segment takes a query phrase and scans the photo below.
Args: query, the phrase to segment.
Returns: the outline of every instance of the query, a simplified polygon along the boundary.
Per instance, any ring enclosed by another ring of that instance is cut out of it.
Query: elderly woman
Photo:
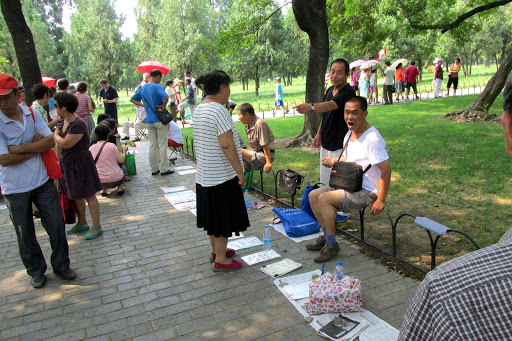
[[[70,200],[75,200],[78,212],[78,222],[74,227],[67,231],[68,235],[82,231],[91,230],[86,234],[85,239],[95,239],[103,233],[100,222],[100,213],[99,204],[95,194],[102,189],[96,168],[89,149],[89,136],[85,122],[74,113],[78,105],[78,101],[75,96],[66,92],[61,92],[55,95],[55,104],[58,114],[61,118],[54,133],[54,137],[60,157],[60,163],[63,175],[61,182],[63,192],[67,195]],[[89,228],[86,218],[86,208],[85,201],[87,201],[93,225]]]
[[[88,131],[89,135],[92,133],[95,127],[94,120],[92,117],[91,112],[95,112],[95,105],[93,101],[90,96],[86,94],[88,87],[88,85],[85,81],[80,81],[76,89],[78,91],[74,94],[78,100],[78,106],[75,114],[82,118],[86,124]]]
[[[127,168],[121,169],[118,164],[124,164],[126,155],[127,145],[122,145],[122,151],[119,151],[115,144],[107,142],[110,132],[110,128],[104,125],[100,125],[95,128],[94,132],[97,137],[98,142],[90,147],[89,150],[95,161],[96,167],[102,187],[102,197],[107,195],[106,189],[117,187],[117,195],[124,195],[124,189],[123,185],[127,174],[123,171]]]
[[[238,235],[250,226],[244,200],[241,186],[245,185],[240,147],[238,139],[234,138],[236,129],[226,107],[230,94],[230,78],[224,71],[212,71],[204,77],[204,87],[207,95],[204,101],[197,107],[194,117],[194,139],[197,164],[196,185],[197,207],[197,226],[205,230],[210,239],[212,251],[210,260],[214,262],[213,271],[222,271],[241,268],[242,263],[234,259],[228,259],[236,253],[231,249],[227,249],[228,238],[234,233]]]

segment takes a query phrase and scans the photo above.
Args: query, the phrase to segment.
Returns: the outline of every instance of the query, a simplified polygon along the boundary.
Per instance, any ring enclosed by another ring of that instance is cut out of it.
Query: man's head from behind
[[[151,82],[154,83],[160,83],[161,81],[162,76],[162,72],[160,70],[156,69],[155,69],[150,72]]]
[[[391,65],[389,61],[387,61],[386,60],[385,65],[389,67]]]
[[[35,100],[42,101],[44,106],[48,104],[49,94],[49,88],[45,85],[41,83],[38,83],[33,86],[31,90],[31,93],[34,99]]]
[[[191,78],[192,76],[190,71],[188,70],[184,72],[185,78]]]
[[[241,123],[244,124],[249,124],[253,121],[255,114],[255,112],[253,106],[249,103],[241,103],[237,108],[238,117]]]
[[[348,127],[350,131],[358,133],[365,128],[367,123],[366,119],[367,115],[367,100],[360,96],[356,96],[351,98],[346,102],[344,112],[344,117]]]
[[[12,112],[17,110],[19,97],[18,94],[18,82],[12,77],[6,74],[0,74],[0,110],[7,112]]]
[[[347,83],[347,78],[349,74],[349,66],[348,62],[344,59],[343,58],[339,58],[334,60],[331,64],[330,75],[330,79],[333,86],[342,86]]]
[[[100,81],[100,85],[104,90],[108,90],[109,88],[109,84],[107,80],[105,79],[101,79]]]
[[[70,86],[70,84],[69,80],[65,78],[62,78],[57,81],[57,86],[59,91],[68,91]]]

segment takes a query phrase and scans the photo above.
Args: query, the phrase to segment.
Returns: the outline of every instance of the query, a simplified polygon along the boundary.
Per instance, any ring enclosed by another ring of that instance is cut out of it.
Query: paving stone
[[[11,328],[7,328],[1,331],[0,334],[0,339],[5,339],[13,337],[18,336],[40,330],[42,325],[42,321],[38,321]],[[4,328],[3,325],[2,328]]]
[[[174,329],[174,327],[169,327],[169,328],[162,330],[161,330],[141,336],[134,338],[134,341],[164,341],[174,339],[177,335]]]

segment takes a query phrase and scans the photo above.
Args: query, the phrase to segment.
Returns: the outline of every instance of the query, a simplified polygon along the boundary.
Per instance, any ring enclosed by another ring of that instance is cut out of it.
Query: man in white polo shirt
[[[53,181],[49,179],[41,153],[54,146],[53,134],[39,114],[32,115],[28,108],[18,105],[18,82],[7,74],[0,74],[0,182],[6,203],[9,209],[11,220],[15,228],[21,258],[31,279],[31,283],[34,288],[42,288],[45,283],[45,273],[47,266],[41,249],[37,241],[32,214],[32,202],[36,205],[41,215],[41,221],[50,238],[52,250],[51,263],[54,273],[63,279],[72,280],[78,275],[69,266],[68,245],[65,233],[65,226],[56,188]]]

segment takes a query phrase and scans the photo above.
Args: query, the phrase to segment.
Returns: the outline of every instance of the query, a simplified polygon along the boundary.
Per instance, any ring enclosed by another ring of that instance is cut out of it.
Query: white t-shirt
[[[179,144],[183,144],[183,139],[181,131],[179,127],[174,121],[170,121],[169,126],[168,135],[168,139],[170,139]]]
[[[170,103],[175,103],[175,92],[173,88],[168,86],[166,86],[165,91],[168,94],[169,98],[168,103],[170,106]]]
[[[230,130],[233,132],[233,136],[236,136],[236,129],[232,120],[225,106],[215,102],[202,103],[195,109],[193,131],[197,165],[196,182],[204,187],[212,187],[223,183],[236,177],[236,173],[232,166],[226,157],[219,144],[218,137]],[[240,162],[242,163],[242,156],[238,139],[234,137],[234,141]]]
[[[363,170],[370,164],[373,166],[363,175],[363,189],[370,191],[376,194],[378,194],[380,184],[381,170],[375,165],[389,159],[389,157],[385,148],[386,144],[383,138],[376,128],[372,127],[365,131],[359,139],[353,142],[349,141],[348,145],[344,153],[347,162],[354,162],[362,166]],[[344,143],[346,142],[352,132],[350,131],[344,136]]]
[[[395,83],[393,82],[394,76],[394,70],[391,69],[391,67],[387,67],[385,70],[385,74],[384,85],[392,85]]]

